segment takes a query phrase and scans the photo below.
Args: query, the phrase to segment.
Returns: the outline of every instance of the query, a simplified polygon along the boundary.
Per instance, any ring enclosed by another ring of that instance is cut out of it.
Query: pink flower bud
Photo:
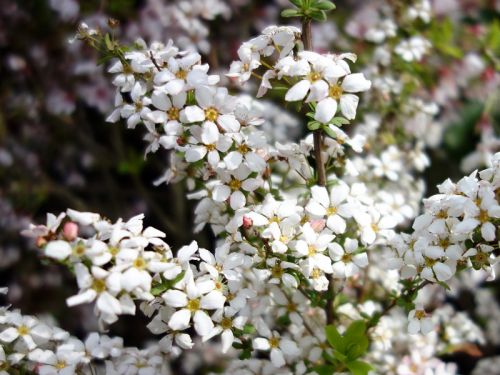
[[[246,216],[243,216],[243,224],[242,224],[244,229],[249,229],[253,224],[253,220],[250,218]]]
[[[45,245],[47,242],[47,241],[44,237],[40,236],[38,237],[37,237],[36,241],[36,245],[37,247],[41,247]]]
[[[72,222],[68,222],[64,224],[63,231],[63,237],[68,241],[73,241],[78,235],[78,226],[76,223]]]
[[[315,232],[319,232],[325,228],[326,221],[323,219],[314,219],[310,221],[310,224],[312,228]]]

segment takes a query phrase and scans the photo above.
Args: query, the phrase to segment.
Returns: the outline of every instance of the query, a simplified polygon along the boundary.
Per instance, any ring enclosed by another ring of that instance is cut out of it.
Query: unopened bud
[[[311,228],[316,232],[318,232],[322,231],[325,227],[326,222],[325,221],[324,219],[314,219],[310,221]]]
[[[244,229],[249,229],[253,224],[253,220],[250,218],[246,216],[243,216],[243,223],[242,225]]]
[[[37,237],[36,242],[36,246],[41,248],[42,247],[47,243],[46,239],[44,237],[40,236],[41,237]]]
[[[111,28],[115,28],[118,27],[119,23],[119,20],[118,20],[114,18],[109,18],[107,22],[109,27]]]
[[[63,231],[63,237],[68,241],[73,241],[78,235],[78,231],[79,229],[77,224],[73,222],[68,222],[64,224]]]

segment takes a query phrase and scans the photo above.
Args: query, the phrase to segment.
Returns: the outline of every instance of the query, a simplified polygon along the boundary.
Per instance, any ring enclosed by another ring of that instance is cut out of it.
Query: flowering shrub
[[[202,41],[183,51],[172,41],[123,45],[111,33],[81,23],[74,43],[85,42],[100,52],[116,89],[114,105],[106,121],[125,123],[128,128],[142,127],[147,154],[167,149],[170,164],[158,183],[185,183],[188,198],[195,201],[194,232],[209,228],[215,237],[212,248],[205,249],[196,242],[172,250],[164,231],[143,224],[144,215],[113,221],[99,214],[69,209],[57,215],[48,214],[45,225],[32,225],[22,233],[33,239],[45,259],[65,267],[75,275],[78,291],[66,300],[68,307],[91,303],[103,332],[124,315],[142,314],[156,340],[144,349],[124,345],[123,338],[92,332],[82,341],[54,325],[6,307],[0,313],[0,361],[3,372],[53,374],[169,374],[176,359],[211,351],[208,341],[218,348],[205,365],[184,365],[186,372],[253,374],[456,374],[457,368],[439,357],[458,348],[485,342],[484,334],[474,321],[448,304],[436,306],[431,293],[445,293],[462,275],[493,279],[499,247],[498,226],[500,219],[500,153],[495,153],[499,140],[488,139],[494,125],[484,126],[479,149],[464,162],[464,170],[481,167],[454,183],[449,179],[438,186],[439,193],[424,199],[424,181],[418,174],[431,164],[425,149],[439,146],[442,127],[434,118],[457,109],[451,98],[470,95],[481,100],[482,122],[488,122],[493,98],[498,98],[498,23],[491,23],[481,42],[481,55],[455,46],[449,21],[436,21],[429,1],[417,0],[405,9],[400,2],[386,2],[384,7],[366,6],[344,25],[348,36],[372,43],[359,62],[356,54],[345,48],[339,53],[315,50],[316,21],[322,23],[336,6],[328,0],[295,0],[280,15],[301,21],[299,26],[266,26],[260,34],[242,43],[225,75],[214,74],[200,53],[206,53],[211,47]],[[272,130],[274,113],[292,110],[303,120],[305,137],[296,141]],[[465,70],[453,91],[431,86],[436,71],[446,59],[455,59],[449,70]],[[190,5],[195,9],[202,4],[215,12],[225,13],[224,2],[198,1]],[[187,2],[180,2],[179,9],[189,14]],[[200,22],[184,26],[191,34]],[[275,103],[260,107],[263,96]],[[245,95],[230,94],[237,86]],[[453,132],[443,135],[453,144]],[[422,61],[434,52],[436,60]]]

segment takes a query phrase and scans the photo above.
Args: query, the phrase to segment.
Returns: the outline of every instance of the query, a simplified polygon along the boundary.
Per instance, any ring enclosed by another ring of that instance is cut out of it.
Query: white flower
[[[346,223],[345,219],[352,217],[353,211],[353,207],[347,202],[345,202],[349,194],[349,187],[343,182],[339,181],[339,183],[331,188],[330,193],[328,191],[325,187],[317,186],[313,186],[311,189],[312,198],[308,203],[306,207],[307,212],[308,212],[316,217],[327,217],[327,225],[335,234],[344,233],[346,229]]]
[[[311,224],[307,223],[302,226],[302,232],[301,239],[297,240],[295,244],[295,249],[300,257],[307,257],[309,263],[309,267],[319,268],[321,270],[326,273],[331,273],[333,272],[330,258],[323,253],[327,248],[327,247],[333,240],[336,237],[328,232],[317,233],[312,229]]]
[[[124,104],[120,111],[122,118],[127,119],[127,124],[128,128],[135,128],[136,125],[144,119],[147,119],[147,115],[151,112],[150,108],[148,107],[151,103],[151,99],[145,95],[147,90],[146,86],[140,82],[136,82],[131,92],[131,98],[133,102],[132,104]]]
[[[408,333],[412,334],[416,334],[420,332],[425,335],[432,331],[434,328],[434,324],[431,318],[427,316],[424,309],[421,305],[417,305],[415,309],[410,312],[408,317],[409,319],[408,329]]]
[[[291,358],[295,357],[299,355],[300,351],[296,343],[289,339],[281,337],[278,332],[275,331],[271,333],[270,330],[267,337],[258,337],[253,340],[253,347],[258,350],[266,351],[270,351],[270,358],[273,365],[277,368],[283,367],[286,363],[286,357]]]
[[[22,340],[28,349],[32,350],[39,344],[47,342],[51,336],[51,331],[49,327],[41,323],[36,319],[30,316],[23,316],[17,313],[11,313],[6,316],[5,322],[8,326],[0,334],[0,341],[7,343],[11,343],[17,339]]]
[[[344,77],[341,84],[338,83],[336,78],[331,80],[330,78],[328,87],[322,89],[322,91],[316,94],[319,100],[316,109],[314,119],[322,123],[329,123],[337,111],[337,105],[340,105],[340,109],[342,113],[347,119],[351,120],[355,118],[359,100],[358,96],[351,94],[368,90],[371,86],[371,82],[365,78],[362,73],[356,73],[354,74],[349,74]]]
[[[366,252],[356,253],[358,249],[358,241],[355,239],[346,238],[343,247],[335,242],[328,245],[330,258],[334,261],[333,266],[333,276],[340,278],[347,278],[356,275],[360,270],[368,265],[368,258]]]
[[[240,124],[232,111],[235,105],[234,98],[229,96],[226,88],[216,88],[208,86],[198,86],[195,93],[197,105],[188,106],[184,108],[180,115],[181,122],[185,123],[206,122],[217,124],[223,132],[234,133],[240,131]]]
[[[170,328],[177,331],[187,329],[190,325],[191,318],[193,319],[195,331],[201,336],[209,334],[214,327],[213,321],[205,310],[214,310],[223,308],[226,297],[220,291],[214,290],[216,284],[211,280],[202,280],[196,283],[192,277],[188,277],[184,291],[173,289],[167,291],[162,296],[167,305],[180,309],[173,314],[168,322]]]
[[[75,273],[80,290],[78,294],[68,298],[67,303],[70,307],[84,303],[88,303],[97,300],[95,308],[103,320],[108,323],[114,323],[117,319],[117,315],[125,313],[128,309],[124,299],[122,301],[118,300],[116,296],[121,291],[120,277],[120,273],[111,273],[101,268],[95,266],[91,268],[92,273],[89,272],[88,268],[81,263],[75,264]]]
[[[243,165],[241,167],[230,173],[225,173],[221,174],[221,182],[213,189],[213,199],[217,202],[224,202],[229,198],[230,207],[235,210],[244,207],[246,203],[246,197],[242,190],[249,192],[256,190],[262,184],[260,179],[249,177],[251,170],[247,167]]]
[[[431,43],[426,39],[422,37],[417,35],[412,37],[409,39],[401,41],[395,48],[395,52],[400,55],[402,59],[408,62],[415,61],[420,61],[424,55],[427,53],[431,46]]]

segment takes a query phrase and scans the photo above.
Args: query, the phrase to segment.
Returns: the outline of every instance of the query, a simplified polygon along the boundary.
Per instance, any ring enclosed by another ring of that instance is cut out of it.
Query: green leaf
[[[497,55],[500,54],[500,20],[496,20],[491,24],[485,39],[485,44],[486,48],[490,49],[495,52],[496,52]]]
[[[157,296],[161,294],[167,290],[170,289],[178,282],[184,277],[184,271],[171,280],[167,280],[162,278],[162,282],[159,284],[153,285],[151,289],[151,293],[155,296]]]
[[[330,345],[338,351],[340,352],[344,352],[345,347],[343,338],[338,331],[335,326],[331,325],[326,325],[325,330],[326,337]]]
[[[322,1],[317,1],[317,2],[313,4],[313,7],[320,10],[329,11],[333,10],[337,7],[332,2],[325,0],[320,0]]]
[[[303,0],[290,0],[291,3],[299,8],[301,8],[303,5]]]
[[[364,337],[366,329],[366,325],[364,321],[360,320],[358,320],[351,323],[351,324],[347,329],[344,335],[345,338],[351,340],[355,340],[361,337]]]
[[[336,139],[336,134],[328,125],[324,125],[322,128],[325,133],[332,138]]]
[[[319,129],[321,126],[321,124],[317,121],[312,121],[307,124],[307,128],[312,131]]]
[[[353,361],[346,364],[347,368],[350,370],[353,375],[367,375],[372,368],[373,367],[369,364],[365,362],[361,361]]]
[[[343,125],[349,124],[350,122],[346,118],[342,117],[334,117],[330,122],[334,125],[341,127]]]
[[[243,332],[246,334],[252,334],[256,331],[255,327],[251,324],[245,324],[244,329],[243,327]]]
[[[334,373],[335,371],[335,367],[330,365],[320,365],[313,368],[314,373],[315,372],[319,375],[330,375]]]
[[[297,17],[301,16],[301,12],[299,10],[293,9],[285,9],[281,12],[281,16],[286,18],[293,17]]]
[[[327,17],[326,12],[322,10],[311,10],[313,11],[309,12],[309,17],[319,22],[323,22],[326,21]]]
[[[104,39],[106,46],[108,50],[113,51],[114,49],[113,43],[112,42],[110,38],[110,34],[108,33],[106,33]]]

